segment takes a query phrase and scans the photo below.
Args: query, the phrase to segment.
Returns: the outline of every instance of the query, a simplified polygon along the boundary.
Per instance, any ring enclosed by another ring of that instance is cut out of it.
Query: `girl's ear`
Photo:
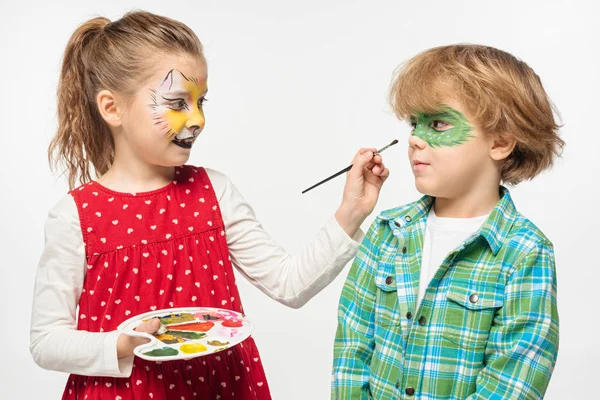
[[[120,126],[122,122],[118,110],[115,97],[113,93],[107,90],[103,90],[98,93],[96,100],[99,113],[107,124],[112,127],[116,127]]]
[[[490,155],[491,158],[496,161],[501,161],[507,158],[511,154],[515,147],[517,142],[513,135],[507,134],[495,134],[491,140]]]

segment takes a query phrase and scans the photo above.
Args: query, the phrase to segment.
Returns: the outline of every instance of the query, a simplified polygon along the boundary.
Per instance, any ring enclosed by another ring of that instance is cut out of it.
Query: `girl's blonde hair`
[[[554,118],[554,108],[543,87],[540,78],[527,64],[508,53],[492,47],[477,45],[460,44],[429,49],[411,59],[397,70],[391,85],[389,96],[390,103],[398,118],[406,120],[417,111],[431,113],[439,111],[441,99],[446,96],[455,98],[472,114],[477,125],[484,133],[510,135],[516,139],[517,144],[511,155],[503,162],[500,171],[502,181],[508,184],[516,184],[524,180],[531,179],[544,170],[551,167],[555,156],[559,155],[565,143],[558,135],[559,128]]]
[[[113,22],[103,17],[94,18],[81,25],[72,35],[65,50],[58,88],[58,131],[48,147],[48,155],[52,168],[64,163],[70,188],[74,187],[78,178],[81,184],[91,181],[92,167],[97,176],[104,174],[114,161],[114,143],[108,127],[100,115],[96,102],[96,96],[103,89],[131,97],[141,85],[154,74],[152,64],[160,56],[184,53],[204,59],[202,45],[195,33],[183,23],[144,11],[126,13],[121,19]]]

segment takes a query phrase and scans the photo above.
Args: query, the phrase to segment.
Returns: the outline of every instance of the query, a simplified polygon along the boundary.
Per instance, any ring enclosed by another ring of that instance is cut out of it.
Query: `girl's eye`
[[[198,101],[198,106],[201,107],[202,107],[204,103],[208,101],[208,99],[204,97],[201,97]]]
[[[431,126],[434,130],[439,131],[444,131],[449,129],[453,126],[452,125],[440,120],[436,120],[431,123]]]
[[[177,99],[169,103],[168,107],[173,110],[179,111],[184,109],[187,108],[187,104],[186,104],[185,100],[181,99]]]

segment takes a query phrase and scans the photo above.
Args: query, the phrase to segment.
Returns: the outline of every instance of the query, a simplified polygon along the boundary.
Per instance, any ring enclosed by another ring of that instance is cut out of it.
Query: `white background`
[[[592,1],[352,1],[154,1],[52,2],[36,0],[27,3],[2,0],[0,11],[1,138],[0,155],[0,289],[1,320],[0,399],[60,398],[66,378],[64,374],[42,370],[33,362],[28,349],[29,316],[36,265],[43,246],[43,225],[48,209],[67,191],[66,180],[50,173],[46,160],[46,149],[56,127],[55,94],[62,52],[73,30],[86,19],[100,14],[116,20],[127,10],[141,8],[187,22],[204,43],[209,66],[209,102],[206,107],[207,125],[189,162],[225,171],[254,207],[265,228],[290,252],[298,252],[339,205],[343,184],[342,177],[303,196],[301,190],[347,165],[360,146],[380,147],[397,137],[402,143],[383,154],[392,173],[375,212],[417,199],[405,153],[408,127],[395,119],[385,101],[391,73],[399,63],[430,47],[459,42],[479,43],[499,47],[524,59],[542,78],[546,89],[562,113],[564,139],[569,145],[553,170],[512,190],[518,208],[538,225],[556,245],[561,339],[558,362],[547,395],[548,399],[591,399],[599,377],[598,300],[600,273],[598,223],[600,124],[598,118],[599,77],[598,6]],[[238,276],[246,311],[257,324],[255,335],[275,399],[328,399],[337,301],[347,271],[300,311],[278,305]],[[364,223],[367,228],[375,214]]]

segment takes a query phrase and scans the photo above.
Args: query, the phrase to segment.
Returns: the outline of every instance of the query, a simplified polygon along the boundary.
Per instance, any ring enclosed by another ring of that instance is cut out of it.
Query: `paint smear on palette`
[[[178,331],[180,332],[174,331],[168,331],[163,334],[153,334],[156,338],[164,343],[169,344],[182,343],[186,341],[193,340],[203,339],[206,335],[206,333],[194,332]]]
[[[180,349],[183,353],[188,354],[198,353],[207,351],[208,348],[204,345],[199,343],[192,343],[190,344],[184,344],[180,346]]]
[[[158,317],[161,323],[165,325],[182,323],[184,322],[188,322],[195,321],[194,315],[190,313],[179,313],[175,314],[169,314],[162,316]]]
[[[166,328],[171,331],[185,331],[202,332],[206,332],[210,330],[214,326],[214,322],[207,321],[203,322],[198,322],[182,324],[174,325],[170,325]]]
[[[218,313],[212,312],[200,312],[194,314],[194,317],[204,321],[219,321],[223,319]]]
[[[157,339],[166,344],[169,344],[182,343],[185,341],[184,339],[169,333],[164,333],[166,334],[154,335]]]
[[[218,340],[212,340],[207,341],[207,343],[212,346],[218,347],[219,346],[225,346],[229,344],[230,343],[226,341],[222,342]]]
[[[154,357],[158,357],[173,356],[179,354],[178,350],[175,349],[170,347],[162,347],[164,348],[157,349],[144,353],[143,354],[147,356]]]
[[[224,327],[233,328],[238,328],[243,326],[243,321],[238,319],[229,319],[224,321],[223,320],[222,324]]]

